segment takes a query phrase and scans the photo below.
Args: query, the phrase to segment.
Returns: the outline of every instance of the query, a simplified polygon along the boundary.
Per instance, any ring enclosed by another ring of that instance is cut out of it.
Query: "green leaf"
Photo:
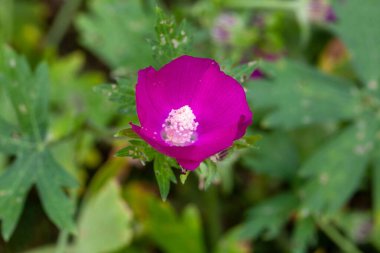
[[[3,222],[3,235],[5,239],[9,239],[14,230],[20,216],[27,194],[31,187],[35,184],[39,192],[43,206],[49,217],[58,227],[72,232],[75,228],[72,219],[74,208],[72,201],[62,191],[61,187],[74,187],[76,183],[56,162],[47,150],[42,152],[32,152],[28,154],[19,154],[16,161],[0,177],[0,209],[0,217]]]
[[[90,198],[94,195],[107,184],[110,180],[116,177],[120,174],[120,172],[124,170],[125,166],[126,166],[130,165],[130,161],[123,159],[108,159],[97,171],[88,187],[87,188],[86,194],[86,198]]]
[[[310,179],[301,189],[301,193],[303,200],[304,211],[308,212],[319,213],[321,212],[330,213],[336,212],[346,202],[359,186],[370,158],[372,150],[374,146],[374,139],[378,126],[377,120],[371,115],[360,119],[353,125],[348,127],[335,138],[334,138],[309,158],[301,169],[301,175]]]
[[[93,0],[89,2],[89,12],[79,16],[76,21],[76,26],[80,32],[82,44],[104,61],[112,68],[123,66],[131,70],[136,70],[151,64],[153,60],[150,53],[150,46],[147,40],[152,37],[151,31],[154,24],[154,9],[152,1],[128,0],[129,1],[119,0]]]
[[[243,164],[248,168],[258,173],[268,175],[275,178],[290,179],[294,178],[296,172],[300,164],[299,157],[296,145],[292,141],[287,133],[281,131],[274,133],[265,135],[259,143],[257,149],[250,149],[245,156],[242,157]],[[274,148],[275,146],[275,152],[272,152]]]
[[[380,80],[380,73],[379,69],[380,63],[380,27],[376,24],[380,24],[380,17],[379,13],[380,5],[380,1],[376,0],[368,0],[365,5],[358,1],[347,1],[343,2],[339,1],[334,1],[334,12],[335,10],[339,21],[335,22],[333,27],[335,31],[348,48],[353,65],[360,79],[371,89],[371,87],[378,87]]]
[[[31,70],[27,61],[13,52],[10,48],[4,47],[0,51],[4,55],[0,60],[0,84],[4,89],[16,115],[18,125],[13,125],[0,118],[0,127],[1,133],[0,150],[7,154],[15,154],[15,161],[0,176],[0,218],[2,222],[2,233],[4,238],[8,240],[16,227],[28,192],[34,184],[37,188],[43,206],[49,218],[60,228],[70,232],[74,232],[74,223],[72,218],[74,211],[74,206],[72,202],[66,195],[62,188],[73,187],[77,184],[56,161],[51,155],[46,138],[48,119],[48,101],[49,73],[46,65],[40,64],[35,71]]]
[[[116,134],[129,134],[127,135],[131,138],[128,141],[130,144],[127,146],[116,152],[115,156],[118,157],[130,157],[135,159],[139,159],[140,161],[144,163],[150,161],[152,161],[158,154],[159,153],[155,150],[148,144],[137,136],[138,138],[139,139],[134,139],[134,135],[131,130],[130,132],[129,130],[128,133],[124,132],[120,132]]]
[[[292,240],[291,252],[294,253],[307,253],[308,251],[308,247],[309,247],[314,244],[316,240],[316,236],[317,232],[315,223],[311,217],[306,217],[308,218],[303,218],[299,219],[296,221],[294,230],[292,236],[291,240]]]
[[[0,65],[3,69],[3,73],[0,73],[0,83],[6,92],[16,114],[21,132],[26,134],[31,141],[41,142],[46,135],[48,115],[47,114],[47,101],[49,92],[48,89],[50,83],[48,70],[46,64],[40,64],[33,73],[25,58],[16,54],[9,47],[2,47],[4,58],[2,64]]]
[[[114,181],[110,181],[94,196],[86,202],[80,215],[78,228],[79,230],[78,236],[75,243],[76,252],[90,252],[97,253],[114,251],[129,243],[132,238],[132,215],[131,211],[125,203],[121,196],[121,192],[119,187]]]
[[[132,78],[127,77],[117,79],[117,84],[105,84],[96,86],[94,90],[107,96],[109,100],[119,105],[118,111],[122,114],[129,115],[136,115],[136,106],[135,89],[135,85],[136,81]]]
[[[13,125],[4,120],[0,117],[0,152],[7,154],[15,154],[20,151],[24,151],[33,148],[33,143],[30,142],[25,140],[22,140],[19,135],[20,135],[18,129]]]
[[[140,136],[133,131],[132,128],[125,128],[127,129],[123,129],[117,132],[114,137],[125,137],[129,139],[141,139]]]
[[[18,221],[20,217],[27,193],[33,184],[35,176],[34,171],[36,168],[36,158],[34,154],[21,154],[17,160],[0,176],[0,218],[2,221],[2,234],[5,240],[8,240],[16,227]]]
[[[152,48],[154,57],[159,67],[167,63],[173,59],[178,57],[184,54],[188,54],[190,47],[190,34],[191,34],[188,30],[184,21],[177,23],[174,18],[174,17],[166,15],[160,8],[156,8],[157,19],[155,27],[156,35],[156,39],[152,43]]]
[[[227,63],[223,64],[222,69],[225,73],[231,76],[236,80],[241,83],[243,83],[249,79],[255,68],[256,70],[258,63],[259,62],[253,61],[243,64],[233,67],[231,63]]]
[[[117,157],[129,157],[143,161],[148,161],[149,159],[145,154],[144,150],[145,144],[141,142],[141,145],[130,145],[121,149],[122,150],[117,151],[115,155]]]
[[[180,175],[180,180],[182,184],[186,184],[185,183],[190,173],[190,171],[186,171],[186,172]]]
[[[49,72],[47,64],[41,63],[36,69],[34,74],[34,78],[32,80],[28,80],[30,84],[34,84],[34,92],[29,95],[33,100],[35,114],[37,119],[35,120],[38,122],[42,137],[44,137],[47,131],[48,123],[48,108],[49,96],[46,94],[49,94],[50,83],[49,76]]]
[[[86,63],[86,58],[84,54],[80,52],[75,52],[63,57],[56,56],[51,61],[51,77],[52,81],[51,94],[51,105],[56,109],[51,120],[51,132],[59,138],[63,135],[67,135],[74,131],[82,125],[89,124],[98,128],[104,129],[107,124],[114,118],[114,113],[109,113],[117,108],[110,102],[105,100],[103,95],[92,91],[92,89],[101,83],[105,82],[104,74],[100,72],[90,71],[83,71]]]
[[[255,147],[256,142],[260,141],[262,137],[261,135],[247,135],[242,138],[238,140],[235,141],[232,147],[233,151],[238,150],[246,148],[250,148]]]
[[[36,184],[44,209],[49,217],[59,228],[64,229],[70,232],[74,232],[75,226],[72,217],[74,213],[74,204],[62,190],[62,187],[68,187],[72,188],[77,186],[76,182],[54,159],[49,152],[46,151],[41,153],[36,162],[38,166],[38,169],[36,173]]]
[[[202,224],[199,210],[194,206],[190,205],[184,208],[181,215],[177,215],[176,211],[170,204],[170,202],[163,202],[142,186],[140,185],[129,185],[126,191],[126,198],[131,207],[134,212],[136,220],[141,224],[143,229],[142,233],[152,240],[155,245],[163,252],[168,253],[178,253],[179,251],[182,253],[202,253],[207,252],[205,248],[202,229]]]
[[[267,63],[263,66],[271,71],[275,70],[273,78],[258,80],[247,84],[248,90],[247,97],[251,105],[258,110],[270,110],[270,113],[264,119],[262,123],[264,126],[291,129],[311,124],[330,122],[334,122],[345,119],[351,119],[361,112],[361,108],[359,91],[350,83],[334,77],[325,75],[312,68],[300,63],[284,60],[274,63]]]
[[[218,243],[214,252],[217,253],[248,253],[249,251],[249,247],[247,247],[247,242],[240,239],[241,230],[241,227],[237,227],[229,231],[219,239]]]
[[[198,174],[199,180],[199,188],[202,190],[207,190],[211,185],[211,184],[219,179],[219,175],[218,173],[217,166],[214,162],[209,159],[208,159],[203,162],[200,165],[196,172]]]
[[[166,200],[170,190],[170,182],[177,183],[177,181],[171,167],[173,163],[169,160],[173,158],[170,158],[165,156],[161,154],[157,153],[154,159],[154,171],[159,188],[161,196],[161,197],[164,201]]]
[[[241,230],[241,238],[245,239],[258,238],[262,233],[265,239],[272,239],[277,236],[283,227],[288,221],[291,215],[294,211],[298,204],[298,200],[293,194],[289,193],[284,193],[271,198],[266,200],[249,210],[248,217],[245,221]]]

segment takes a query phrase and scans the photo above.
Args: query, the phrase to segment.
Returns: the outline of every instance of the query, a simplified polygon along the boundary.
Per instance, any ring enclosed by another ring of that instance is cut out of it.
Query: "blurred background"
[[[253,252],[336,253],[380,252],[380,1],[328,0],[35,0],[0,0],[0,217],[1,223],[0,252],[57,253],[75,252],[84,253],[110,252],[143,253],[244,253]],[[137,70],[151,65],[160,67],[160,50],[177,49],[178,41],[185,44],[187,54],[216,59],[225,70],[252,62],[241,76],[254,117],[254,123],[247,133],[262,136],[253,146],[230,153],[212,169],[199,169],[185,177],[180,175],[180,170],[173,170],[178,182],[172,185],[167,201],[161,200],[152,162],[142,163],[137,159],[115,157],[115,152],[128,144],[126,138],[114,138],[115,133],[137,119],[133,105],[133,89],[114,84],[121,75],[134,85]],[[162,33],[173,43],[169,49],[160,39]],[[164,18],[159,20],[157,6],[161,7]]]

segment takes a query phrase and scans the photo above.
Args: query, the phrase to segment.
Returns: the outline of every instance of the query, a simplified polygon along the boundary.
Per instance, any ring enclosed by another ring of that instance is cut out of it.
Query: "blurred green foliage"
[[[89,3],[90,12],[82,14],[77,18],[76,23],[81,35],[81,43],[88,48],[101,59],[111,68],[124,67],[135,71],[152,63],[152,56],[150,46],[147,41],[153,32],[152,25],[153,27],[155,19],[154,12],[154,4],[147,1],[131,0],[126,4],[125,1],[115,0],[96,0]]]
[[[123,252],[130,253],[166,252],[222,253],[275,252],[380,252],[380,26],[380,0],[357,1],[289,0],[171,0],[161,1],[139,0],[87,0],[79,1],[0,0],[0,225],[1,229],[0,252],[69,253]],[[235,142],[229,151],[206,160],[195,172],[183,172],[173,159],[161,155],[144,142],[127,127],[129,122],[138,123],[135,107],[134,88],[137,70],[151,65],[158,68],[181,54],[215,58],[224,71],[243,84],[254,116],[254,123],[244,138]],[[328,19],[331,9],[335,15],[335,19]]]

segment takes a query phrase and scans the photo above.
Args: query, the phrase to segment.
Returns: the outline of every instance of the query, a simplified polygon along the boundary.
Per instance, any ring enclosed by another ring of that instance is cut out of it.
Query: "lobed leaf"
[[[121,114],[132,115],[136,115],[136,109],[135,86],[135,80],[128,78],[118,78],[117,84],[105,84],[94,87],[95,92],[99,92],[107,96],[109,100],[113,102],[118,104],[118,110]]]
[[[51,156],[47,150],[42,152],[34,152],[18,154],[17,159],[0,177],[0,217],[3,222],[3,235],[5,239],[9,239],[15,228],[22,211],[25,199],[31,187],[35,184],[39,192],[43,206],[49,217],[58,227],[72,232],[74,229],[74,225],[72,218],[74,207],[72,202],[61,189],[61,187],[71,187],[76,186],[76,182],[63,170]]]
[[[119,131],[115,134],[115,137],[125,137],[129,139],[140,139],[140,136],[133,131],[132,128],[125,128],[127,129],[123,129]]]
[[[292,240],[291,252],[294,253],[306,253],[308,252],[308,248],[315,243],[316,239],[316,235],[317,233],[315,224],[312,218],[310,217],[306,217],[308,218],[301,218],[296,221],[291,240]]]
[[[7,154],[16,154],[21,151],[25,151],[34,147],[33,143],[30,142],[26,140],[21,139],[21,137],[19,131],[15,126],[4,120],[0,117],[0,152]]]
[[[275,178],[291,179],[295,177],[296,172],[300,165],[300,160],[297,148],[288,135],[284,132],[279,132],[265,135],[260,142],[258,150],[249,149],[246,154],[242,159],[243,164],[248,168],[258,173],[268,175]],[[275,147],[275,151],[273,151]]]
[[[236,80],[242,84],[243,83],[247,81],[251,76],[253,72],[257,67],[258,66],[258,62],[254,61],[252,61],[245,64],[243,64],[236,66],[232,66],[231,62],[227,62],[224,64],[222,64],[222,70],[227,74],[231,76]]]
[[[2,65],[3,71],[0,75],[0,83],[7,94],[18,120],[20,131],[28,136],[22,136],[36,142],[41,142],[46,135],[48,120],[47,109],[47,105],[49,77],[47,66],[44,64],[40,64],[33,73],[25,58],[14,53],[10,48],[5,47],[0,50],[3,50],[5,61]]]
[[[0,218],[2,221],[2,235],[5,240],[9,239],[16,227],[18,221],[20,217],[27,194],[34,182],[35,177],[34,170],[36,167],[36,160],[35,154],[20,154],[18,158],[0,177]]]
[[[75,207],[73,202],[62,190],[63,187],[72,188],[77,186],[76,182],[55,160],[48,151],[41,152],[36,162],[38,167],[37,167],[35,183],[43,206],[49,218],[60,228],[74,233],[75,227],[72,217],[74,214],[74,209]]]
[[[362,111],[359,92],[351,83],[335,77],[327,76],[312,68],[306,65],[288,60],[285,60],[274,63],[267,63],[263,65],[267,74],[266,67],[271,73],[275,72],[272,78],[254,81],[248,84],[247,98],[251,105],[258,110],[270,110],[268,115],[264,118],[263,122],[264,126],[291,129],[311,124],[330,122],[352,119]]]
[[[157,16],[155,28],[156,34],[156,39],[151,42],[152,45],[153,55],[156,61],[160,67],[175,58],[188,53],[190,49],[190,34],[184,21],[177,23],[174,18],[174,17],[166,15],[160,8],[156,8],[156,14]]]
[[[159,188],[161,196],[161,197],[164,201],[166,200],[170,190],[170,182],[177,183],[177,180],[171,168],[173,165],[170,161],[172,158],[167,157],[161,154],[157,153],[154,159],[154,163],[153,165],[154,171]]]
[[[248,216],[245,222],[243,223],[241,231],[241,238],[247,239],[256,238],[263,234],[266,239],[271,239],[277,236],[283,227],[287,222],[293,212],[296,208],[298,204],[298,199],[291,193],[284,193],[271,198],[266,200],[252,208],[248,212]]]
[[[51,155],[46,138],[48,123],[48,101],[49,73],[46,65],[40,64],[33,72],[24,58],[15,54],[11,49],[5,47],[0,49],[1,55],[0,68],[4,71],[0,72],[0,84],[4,89],[12,105],[18,124],[14,126],[0,118],[0,127],[1,133],[0,150],[7,154],[15,154],[15,160],[8,169],[0,175],[0,218],[2,222],[2,234],[7,241],[13,232],[21,215],[22,209],[29,190],[34,184],[38,190],[42,204],[49,218],[61,229],[73,232],[74,226],[72,218],[74,210],[74,205],[64,192],[62,187],[74,187],[76,183],[55,160]]]
[[[374,140],[375,134],[379,127],[377,119],[371,115],[361,117],[355,124],[348,127],[335,138],[330,141],[323,146],[307,160],[301,169],[301,175],[309,179],[307,183],[301,188],[301,194],[303,198],[303,203],[304,211],[308,212],[317,213],[323,212],[328,213],[336,212],[346,202],[359,186],[364,174],[374,146]]]
[[[149,155],[151,154],[145,151],[149,150],[148,151],[153,153],[152,149],[145,143],[141,141],[137,142],[139,143],[134,143],[128,146],[123,148],[120,150],[116,152],[115,156],[120,157],[128,157],[141,160],[143,162],[147,161],[151,161],[153,158]]]
[[[370,90],[378,88],[380,80],[380,73],[379,69],[380,63],[380,28],[378,25],[380,22],[379,8],[380,10],[380,1],[376,0],[368,0],[365,5],[359,1],[334,1],[334,9],[337,15],[338,21],[334,23],[333,29],[342,40],[349,50],[351,61],[359,77]]]
[[[92,0],[89,4],[90,11],[79,16],[76,21],[76,25],[80,32],[82,44],[104,61],[112,68],[121,67],[126,67],[130,70],[137,70],[150,64],[153,60],[150,54],[148,39],[152,36],[151,29],[154,25],[153,10],[153,1],[127,0]]]

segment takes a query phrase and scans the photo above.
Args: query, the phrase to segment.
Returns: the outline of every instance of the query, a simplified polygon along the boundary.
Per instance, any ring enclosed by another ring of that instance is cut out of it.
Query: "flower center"
[[[161,136],[168,144],[176,146],[184,146],[188,145],[192,143],[196,140],[196,130],[198,126],[198,122],[195,121],[196,117],[193,112],[191,108],[187,105],[185,105],[178,109],[172,109],[162,125],[162,129]]]

